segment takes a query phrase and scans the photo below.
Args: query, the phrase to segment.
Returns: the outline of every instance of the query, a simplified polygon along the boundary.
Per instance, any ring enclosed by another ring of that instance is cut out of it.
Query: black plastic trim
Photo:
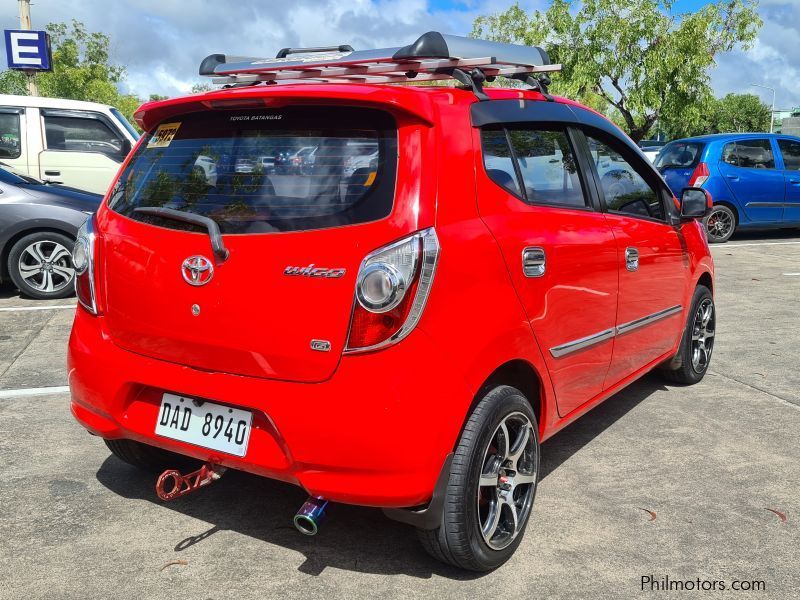
[[[144,214],[205,227],[208,231],[213,252],[220,262],[225,261],[229,255],[229,251],[225,248],[218,224],[210,218],[202,215],[160,207],[138,207],[133,210],[136,213]]]
[[[289,47],[283,48],[277,53],[276,58],[280,59],[288,56],[291,54],[306,53],[339,52],[353,52],[354,50],[352,46],[345,44],[335,46],[314,47],[302,48],[293,48]]]
[[[442,34],[435,31],[431,31],[422,35],[412,44],[399,48],[393,55],[393,60],[398,60],[423,57],[428,58],[450,58],[450,51],[446,42]]]
[[[435,530],[441,525],[447,488],[450,476],[450,469],[454,454],[452,451],[446,457],[435,486],[431,500],[425,508],[391,508],[383,509],[384,514],[389,518],[424,530]]]
[[[25,108],[19,107],[4,106],[0,108],[0,114],[16,114],[20,115],[25,113]]]
[[[226,64],[226,55],[222,54],[212,54],[203,59],[199,68],[199,75],[204,76],[215,75],[215,68],[220,65]]]

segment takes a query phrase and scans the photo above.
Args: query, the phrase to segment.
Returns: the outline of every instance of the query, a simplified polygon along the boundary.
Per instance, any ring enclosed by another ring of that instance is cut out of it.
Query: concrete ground
[[[307,538],[293,530],[290,519],[305,497],[301,489],[236,472],[191,497],[166,505],[156,499],[153,479],[110,457],[101,441],[88,435],[69,415],[64,360],[72,309],[19,310],[73,304],[75,300],[41,303],[19,298],[11,288],[0,289],[0,474],[0,564],[4,565],[0,598],[373,598],[379,596],[414,598],[629,598],[649,596],[800,598],[800,373],[796,365],[800,350],[800,239],[784,234],[743,235],[712,250],[717,263],[718,330],[711,372],[699,385],[684,388],[665,384],[656,375],[645,377],[543,445],[543,474],[531,524],[517,553],[508,564],[488,575],[468,574],[435,562],[420,549],[412,529],[385,519],[379,511],[341,505],[333,506],[319,536]],[[734,581],[764,581],[765,592],[651,592],[640,587],[643,575],[654,579],[722,581],[729,590]],[[22,389],[52,387],[41,395],[27,395]]]

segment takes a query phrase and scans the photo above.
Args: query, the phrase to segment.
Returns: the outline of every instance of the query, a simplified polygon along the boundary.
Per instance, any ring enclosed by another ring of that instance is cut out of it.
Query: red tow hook
[[[208,485],[221,478],[227,468],[211,463],[205,463],[200,469],[191,473],[184,475],[178,471],[173,469],[164,471],[159,477],[156,484],[156,493],[161,500],[170,501],[191,493],[202,487]],[[172,480],[172,486],[167,489],[167,483]]]

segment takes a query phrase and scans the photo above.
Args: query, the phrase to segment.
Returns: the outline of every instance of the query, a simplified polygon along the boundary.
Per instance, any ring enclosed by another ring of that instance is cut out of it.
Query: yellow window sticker
[[[166,123],[159,126],[148,143],[147,148],[164,148],[168,147],[175,136],[181,124],[180,122],[175,122],[173,123]]]

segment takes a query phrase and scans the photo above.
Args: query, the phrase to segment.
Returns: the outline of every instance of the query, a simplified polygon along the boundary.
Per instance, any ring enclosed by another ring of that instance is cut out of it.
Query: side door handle
[[[739,176],[733,175],[727,175],[726,177],[731,180],[733,181],[737,181],[739,180]]]
[[[800,185],[800,180],[796,179],[790,179],[789,182],[792,185],[796,185],[794,186]]]
[[[45,170],[44,173],[47,176],[60,176],[61,174],[59,170]]]
[[[545,274],[546,266],[546,257],[545,250],[540,247],[525,247],[522,253],[522,257],[523,271],[525,276],[531,278],[541,277]]]
[[[633,247],[626,247],[625,253],[626,269],[632,272],[638,270],[639,266],[639,252],[637,248]]]

